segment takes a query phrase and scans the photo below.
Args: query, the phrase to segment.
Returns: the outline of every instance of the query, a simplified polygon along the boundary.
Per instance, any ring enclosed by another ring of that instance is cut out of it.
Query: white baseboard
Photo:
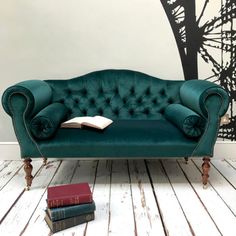
[[[215,146],[215,151],[214,158],[221,159],[235,159],[236,161],[236,142],[224,141],[217,141],[216,145]],[[18,142],[0,142],[0,160],[21,160],[20,155],[20,150]]]
[[[0,160],[21,160],[20,153],[20,148],[18,142],[0,142]]]

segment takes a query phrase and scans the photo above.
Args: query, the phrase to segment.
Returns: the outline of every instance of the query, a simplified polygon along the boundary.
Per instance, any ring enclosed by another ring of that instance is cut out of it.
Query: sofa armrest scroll
[[[10,115],[12,119],[13,125],[17,139],[20,145],[21,153],[21,157],[25,158],[29,156],[35,156],[33,157],[43,156],[36,142],[30,133],[29,128],[29,122],[33,116],[45,107],[51,102],[52,94],[51,88],[46,82],[38,80],[31,80],[27,81],[23,81],[6,89],[2,97],[2,104],[5,111]]]
[[[13,110],[12,106],[16,105],[11,103],[13,103],[12,98],[16,95],[23,97],[22,96],[27,100],[27,101],[24,113],[27,117],[27,115],[32,116],[34,115],[41,110],[51,102],[52,95],[52,91],[51,88],[46,82],[38,80],[27,80],[29,81],[24,81],[16,84],[8,88],[4,93],[2,97],[2,104],[5,111],[11,116],[13,116],[14,108]],[[17,99],[14,99],[14,102],[17,102]]]
[[[205,117],[207,122],[204,132],[192,154],[192,156],[200,156],[204,155],[213,156],[214,145],[216,141],[219,128],[220,124],[220,117],[224,115],[228,109],[229,101],[229,97],[226,91],[221,87],[213,83],[208,81],[196,80],[190,80],[192,81],[187,81],[181,86],[180,91],[180,97],[183,104],[198,113]]]
[[[223,88],[218,85],[208,81],[200,80],[189,80],[191,81],[187,81],[181,86],[180,91],[180,97],[183,104],[198,113],[205,117],[208,117],[208,110],[207,106],[209,106],[210,104],[207,105],[207,99],[210,97],[216,97],[216,99],[211,99],[212,104],[213,106],[220,101],[220,105],[218,113],[219,117],[223,116],[226,112],[228,108],[229,102],[229,97],[227,93]]]

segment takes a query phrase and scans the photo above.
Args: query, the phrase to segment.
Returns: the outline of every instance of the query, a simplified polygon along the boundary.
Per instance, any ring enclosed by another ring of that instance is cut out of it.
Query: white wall
[[[32,0],[0,0],[1,5],[0,12],[0,89],[1,95],[5,88],[19,81],[32,79],[69,78],[96,70],[111,68],[120,68],[138,70],[156,76],[169,79],[183,79],[182,69],[173,34],[160,1],[153,0]],[[16,140],[9,117],[0,109],[0,142]]]

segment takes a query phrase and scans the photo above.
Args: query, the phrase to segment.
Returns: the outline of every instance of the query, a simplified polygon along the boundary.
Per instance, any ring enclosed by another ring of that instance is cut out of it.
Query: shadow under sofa
[[[143,73],[129,70],[104,70],[90,73],[76,78],[65,80],[29,80],[18,83],[6,89],[2,97],[2,104],[6,112],[11,116],[15,133],[20,146],[21,156],[24,160],[24,168],[26,173],[27,189],[32,185],[32,171],[31,158],[44,158],[45,164],[47,158],[75,158],[79,157],[94,158],[152,158],[203,157],[203,185],[206,186],[209,177],[210,159],[213,155],[214,146],[217,138],[221,118],[227,110],[229,101],[228,93],[221,87],[209,81],[197,80],[182,81],[170,80],[164,80],[147,75]],[[93,116],[98,115],[107,117],[113,120],[112,124],[102,131],[90,128],[74,129],[60,128],[61,122],[77,116]]]

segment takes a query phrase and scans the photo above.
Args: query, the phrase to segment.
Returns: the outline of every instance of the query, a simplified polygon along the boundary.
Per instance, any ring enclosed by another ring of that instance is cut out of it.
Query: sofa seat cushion
[[[53,139],[39,141],[39,147],[42,153],[46,157],[177,157],[190,156],[197,144],[197,139],[188,139],[179,129],[169,122],[165,120],[117,120],[104,130],[102,131],[90,128],[76,129],[70,129],[60,128],[57,132]]]

